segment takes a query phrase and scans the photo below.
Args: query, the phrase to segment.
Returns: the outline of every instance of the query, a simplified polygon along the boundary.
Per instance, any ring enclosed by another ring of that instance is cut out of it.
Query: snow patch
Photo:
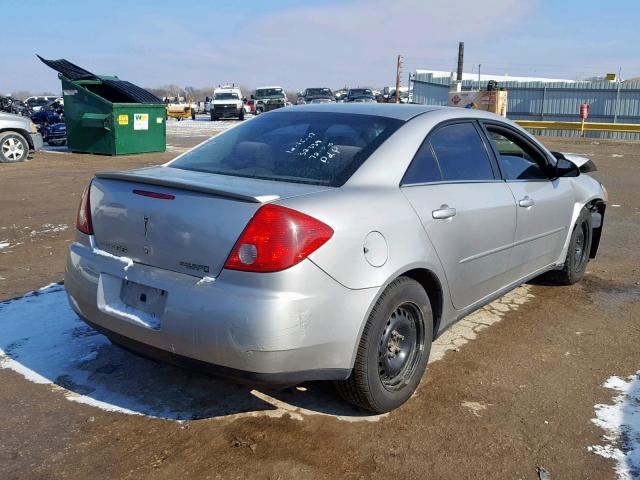
[[[1,250],[10,246],[10,244],[8,240],[2,240],[4,241],[0,241],[0,250]]]
[[[34,229],[29,233],[30,237],[34,237],[40,235],[48,233],[55,233],[62,232],[68,229],[68,225],[64,224],[60,224],[56,225],[47,223],[42,225],[40,229]]]
[[[195,284],[200,286],[203,285],[210,284],[215,282],[215,277],[205,276],[203,277]]]
[[[95,247],[91,250],[93,254],[112,259],[124,264],[124,270],[126,271],[134,265],[133,259],[127,257],[121,256],[117,256],[103,250],[102,250]]]
[[[13,370],[34,383],[48,385],[71,401],[90,405],[104,410],[180,421],[205,418],[270,417],[285,417],[301,420],[310,415],[326,415],[344,421],[377,421],[389,414],[371,415],[342,401],[325,382],[306,384],[304,388],[279,391],[255,390],[220,379],[202,375],[145,359],[114,346],[107,339],[81,321],[69,306],[64,286],[53,284],[19,298],[0,303],[0,368]],[[434,362],[475,338],[480,331],[501,320],[507,312],[518,308],[532,297],[527,286],[522,286],[454,325],[433,344],[430,362]],[[121,257],[96,249],[94,253],[120,261],[128,267],[134,264],[131,259]],[[482,404],[467,402],[463,406],[479,416]],[[147,319],[141,319],[139,311],[131,311],[131,321],[149,323]],[[204,277],[201,281],[206,284],[212,282],[212,277]],[[119,307],[116,312],[121,318],[124,312]]]
[[[617,478],[621,480],[628,480],[640,478],[640,369],[635,374],[625,378],[614,376],[609,378],[602,386],[620,393],[613,400],[613,404],[599,404],[594,407],[596,415],[591,421],[607,432],[602,436],[603,444],[588,447],[588,450],[601,456],[614,461]]]

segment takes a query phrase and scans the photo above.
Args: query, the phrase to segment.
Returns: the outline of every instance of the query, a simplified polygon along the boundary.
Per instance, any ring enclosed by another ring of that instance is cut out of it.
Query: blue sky
[[[612,4],[599,0],[459,0],[455,2],[412,0],[291,1],[287,0],[207,1],[120,0],[0,0],[3,13],[0,94],[21,90],[58,91],[60,87],[55,73],[36,59],[36,52],[46,58],[65,58],[97,74],[113,74],[147,87],[171,84],[200,87],[232,82],[253,87],[263,84],[278,84],[290,89],[301,89],[307,86],[388,85],[394,82],[395,54],[402,53],[406,59],[406,72],[418,68],[450,70],[454,68],[458,40],[465,41],[465,71],[473,71],[480,62],[484,73],[539,76],[574,79],[615,72],[621,67],[623,77],[640,76],[639,32],[640,0],[619,0]]]

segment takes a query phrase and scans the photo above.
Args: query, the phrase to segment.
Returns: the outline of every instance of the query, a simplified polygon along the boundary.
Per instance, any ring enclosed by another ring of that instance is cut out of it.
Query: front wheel
[[[428,295],[419,283],[409,277],[399,277],[388,286],[377,301],[365,325],[359,344],[354,367],[350,376],[347,380],[334,383],[338,392],[347,401],[372,412],[381,413],[395,409],[407,401],[416,389],[426,368],[433,337],[433,315]]]
[[[10,132],[0,133],[0,163],[7,163],[20,162],[26,160],[29,152],[29,146],[26,139],[20,133],[8,131]]]
[[[556,283],[563,285],[571,285],[577,283],[584,277],[589,259],[593,235],[591,213],[587,208],[583,208],[579,216],[573,229],[567,252],[565,262],[561,270],[551,271],[546,274],[546,278]]]
[[[239,114],[239,120],[242,121],[244,120],[245,114],[244,108],[242,108]]]

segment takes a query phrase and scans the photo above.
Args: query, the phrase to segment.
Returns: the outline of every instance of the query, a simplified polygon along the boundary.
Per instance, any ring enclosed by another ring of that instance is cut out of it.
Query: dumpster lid
[[[90,72],[64,59],[53,60],[49,60],[37,55],[37,56],[44,64],[57,71],[66,77],[72,80],[89,79],[97,79],[98,77]]]
[[[130,82],[115,78],[104,78],[94,74],[72,63],[65,59],[51,60],[45,59],[37,55],[42,62],[51,68],[57,71],[65,77],[71,80],[99,80],[104,84],[108,86],[129,98],[132,103],[162,104],[163,101],[148,91]]]

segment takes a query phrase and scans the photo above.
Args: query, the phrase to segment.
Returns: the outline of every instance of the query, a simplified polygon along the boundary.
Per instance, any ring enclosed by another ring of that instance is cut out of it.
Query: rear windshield
[[[270,88],[266,89],[260,89],[256,90],[256,92],[255,96],[258,97],[282,97],[284,96],[284,92],[282,88]]]
[[[384,141],[404,123],[400,120],[376,116],[328,112],[303,112],[290,111],[263,114],[213,138],[168,165],[175,168],[244,177],[332,186],[341,186]]]
[[[369,89],[353,89],[349,91],[349,95],[352,96],[357,96],[372,95],[372,91]]]
[[[307,89],[306,94],[308,96],[332,96],[332,93],[330,89],[326,88],[309,88],[311,89]]]

